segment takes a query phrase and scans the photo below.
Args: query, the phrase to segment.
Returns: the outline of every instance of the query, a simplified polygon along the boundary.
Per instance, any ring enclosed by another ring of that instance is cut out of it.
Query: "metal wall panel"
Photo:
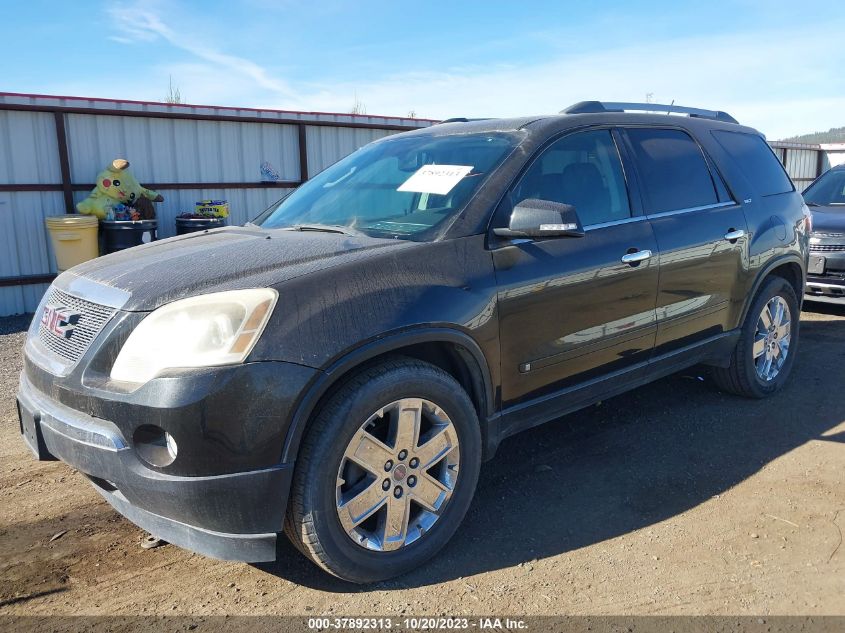
[[[61,192],[0,192],[0,277],[56,273],[55,258],[45,229],[44,218],[66,213]],[[0,287],[0,316],[34,311],[47,286],[41,285],[29,285],[17,287]]]
[[[173,104],[76,97],[6,93],[0,93],[0,103],[59,107],[154,112],[174,114],[248,117],[257,117],[272,120],[322,121],[340,123],[363,123],[377,125],[399,125],[411,127],[426,127],[437,121],[426,119],[357,114],[294,111],[181,104]]]
[[[818,151],[807,149],[790,149],[787,153],[786,169],[792,178],[797,179],[815,178],[818,158]]]
[[[61,181],[54,117],[51,113],[9,111],[0,111],[0,184],[55,184]]]
[[[168,119],[70,114],[66,118],[72,181],[76,183],[93,183],[96,174],[116,158],[123,157],[130,161],[134,175],[139,182],[257,182],[261,180],[260,165],[268,160],[284,180],[298,180],[300,176],[298,161],[298,138],[296,126],[288,125],[180,119]]]
[[[817,176],[818,160],[818,156],[819,150],[813,149],[787,149],[785,168],[799,191],[803,191]]]

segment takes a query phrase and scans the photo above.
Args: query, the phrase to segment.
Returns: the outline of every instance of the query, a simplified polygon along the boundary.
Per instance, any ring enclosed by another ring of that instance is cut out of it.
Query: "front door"
[[[748,244],[746,220],[742,208],[730,196],[717,171],[713,168],[697,142],[686,132],[680,129],[639,127],[624,130],[630,145],[642,194],[644,209],[653,228],[660,253],[660,280],[657,301],[657,333],[655,355],[667,353],[718,334],[732,327],[734,307],[745,302],[745,280],[742,275]]]
[[[498,288],[502,374],[502,402],[504,408],[564,389],[594,377],[649,360],[655,337],[655,306],[658,281],[658,252],[651,226],[630,201],[625,176],[614,136],[607,128],[568,134],[544,149],[511,190],[496,215],[495,226],[506,226],[512,207],[523,199],[534,198],[574,205],[587,234],[583,236],[494,242],[494,259]]]

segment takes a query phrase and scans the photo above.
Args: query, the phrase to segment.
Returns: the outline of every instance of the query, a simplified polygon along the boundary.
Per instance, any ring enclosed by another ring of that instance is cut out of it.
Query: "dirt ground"
[[[26,318],[0,319],[0,614],[298,614],[303,615],[502,614],[845,614],[845,396],[845,309],[821,305],[804,306],[801,345],[793,379],[785,391],[766,401],[751,401],[720,394],[697,371],[687,371],[508,440],[484,469],[474,503],[458,535],[434,561],[405,577],[365,588],[349,585],[323,574],[287,545],[278,564],[253,565],[215,561],[171,546],[145,551],[138,546],[143,533],[112,510],[82,477],[63,463],[36,463],[19,436],[14,403]]]

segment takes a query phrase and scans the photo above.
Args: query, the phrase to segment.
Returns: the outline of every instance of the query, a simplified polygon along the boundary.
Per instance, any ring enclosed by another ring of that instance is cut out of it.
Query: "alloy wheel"
[[[337,512],[342,528],[355,543],[370,550],[392,551],[408,545],[422,537],[440,518],[452,495],[458,478],[460,453],[457,432],[447,414],[433,402],[417,398],[405,398],[393,402],[373,413],[361,426],[347,446],[338,469],[336,489]]]
[[[791,336],[791,313],[787,303],[781,296],[776,295],[766,303],[758,319],[752,350],[756,371],[759,378],[766,382],[774,380],[779,373],[788,355]]]

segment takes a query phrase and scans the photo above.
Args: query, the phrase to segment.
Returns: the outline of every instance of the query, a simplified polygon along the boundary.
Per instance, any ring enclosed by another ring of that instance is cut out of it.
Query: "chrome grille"
[[[47,300],[43,305],[42,314],[36,316],[40,321],[43,316],[43,311],[49,308],[63,308],[79,314],[78,322],[74,325],[72,333],[69,337],[63,336],[48,327],[41,321],[39,325],[38,336],[40,343],[54,354],[63,359],[72,363],[76,363],[90,346],[108,321],[115,313],[116,309],[74,297],[51,286]]]
[[[838,245],[826,244],[810,244],[810,251],[817,252],[845,252],[845,244]]]

